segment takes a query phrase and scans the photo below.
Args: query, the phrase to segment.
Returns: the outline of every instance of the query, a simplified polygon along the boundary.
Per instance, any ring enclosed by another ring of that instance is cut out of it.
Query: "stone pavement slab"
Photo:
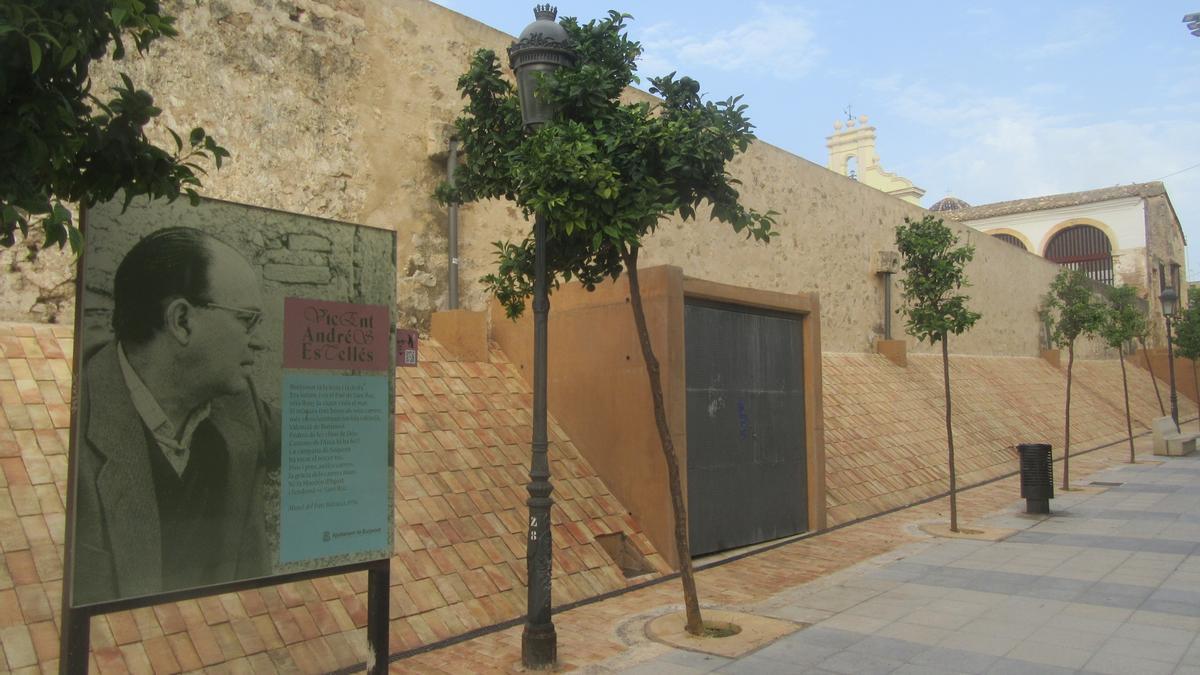
[[[1200,507],[1194,498],[1175,499],[1186,488],[1178,484],[1181,475],[1194,482],[1200,470],[1200,458],[1186,457],[1151,466],[1114,467],[1095,479],[1113,483],[1100,491],[1052,502],[1053,514],[1043,518],[1023,518],[1011,508],[983,521],[980,526],[1017,527],[1019,531],[1001,542],[944,538],[910,545],[798,589],[788,590],[744,609],[777,617],[804,611],[827,613],[810,627],[785,636],[756,652],[721,663],[674,650],[639,664],[637,672],[674,673],[676,665],[693,669],[686,672],[751,673],[1167,673],[1200,671],[1200,575],[1200,536],[1188,528]],[[610,672],[599,663],[587,672]]]

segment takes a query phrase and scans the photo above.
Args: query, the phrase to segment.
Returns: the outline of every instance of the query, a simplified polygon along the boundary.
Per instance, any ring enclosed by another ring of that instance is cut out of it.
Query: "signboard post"
[[[87,673],[91,615],[335,574],[368,572],[368,637],[374,658],[372,672],[387,671],[389,568],[392,549],[395,333],[395,233],[207,199],[197,206],[161,202],[100,205],[84,214],[85,248],[79,262],[60,672]]]

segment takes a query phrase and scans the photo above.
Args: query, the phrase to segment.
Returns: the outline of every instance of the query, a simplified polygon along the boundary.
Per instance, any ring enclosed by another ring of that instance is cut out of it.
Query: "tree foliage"
[[[1145,335],[1148,331],[1148,323],[1144,312],[1138,305],[1137,288],[1130,286],[1119,286],[1108,289],[1107,294],[1108,304],[1099,328],[1099,334],[1106,344],[1113,348],[1121,349],[1130,341]]]
[[[1052,281],[1049,292],[1044,299],[1044,306],[1051,323],[1051,340],[1054,345],[1061,348],[1072,348],[1077,338],[1087,335],[1097,335],[1105,322],[1106,309],[1105,304],[1096,297],[1086,274],[1079,270],[1063,268]]]
[[[896,242],[903,259],[902,270],[906,273],[901,282],[905,304],[900,310],[906,318],[907,332],[920,340],[935,344],[949,334],[960,334],[970,328],[982,316],[966,308],[967,296],[956,292],[969,285],[964,273],[965,265],[973,259],[975,248],[969,245],[958,246],[958,237],[939,219],[927,214],[920,222],[905,217],[905,224],[896,228]]]
[[[1103,340],[1111,347],[1117,349],[1121,367],[1128,440],[1131,464],[1136,461],[1132,430],[1132,418],[1130,410],[1127,375],[1124,358],[1125,345],[1134,339],[1143,338],[1149,329],[1144,311],[1138,306],[1138,294],[1136,288],[1129,286],[1110,287],[1106,293],[1109,302],[1099,332]]]
[[[716,102],[704,100],[697,81],[673,74],[651,79],[650,92],[662,97],[656,102],[625,103],[620,99],[627,86],[636,82],[636,61],[642,48],[624,34],[627,15],[611,10],[605,18],[582,25],[571,17],[559,21],[577,48],[578,61],[539,81],[535,95],[555,105],[557,117],[530,133],[524,131],[516,91],[502,76],[495,53],[480,50],[457,84],[468,104],[455,126],[466,157],[452,184],[440,185],[436,194],[445,204],[504,197],[519,204],[526,215],[538,214],[546,224],[546,279],[551,288],[574,278],[590,290],[606,278],[617,279],[624,270],[629,280],[630,304],[649,383],[656,427],[667,469],[688,631],[699,636],[703,629],[688,543],[687,516],[678,459],[668,424],[658,362],[651,345],[637,274],[638,253],[645,237],[654,232],[660,221],[676,214],[689,221],[707,203],[713,219],[724,222],[748,238],[767,243],[773,235],[774,212],[759,213],[740,204],[735,180],[726,170],[727,163],[748,147],[754,135],[739,96]],[[482,280],[515,319],[533,290],[535,242],[531,233],[518,243],[497,242],[498,268]]]
[[[143,56],[158,39],[175,37],[174,18],[162,12],[155,0],[82,0],[74,3],[51,0],[5,0],[0,3],[0,159],[0,246],[11,246],[37,223],[45,230],[45,244],[70,245],[77,251],[81,240],[65,203],[91,204],[112,199],[123,189],[126,204],[139,195],[174,199],[185,193],[194,202],[202,168],[197,162],[209,158],[219,167],[229,153],[201,128],[195,128],[184,138],[172,130],[173,149],[160,149],[148,139],[143,128],[161,113],[148,92],[137,88],[124,72],[107,101],[93,94],[89,70],[94,61],[108,57],[118,61],[126,57],[129,49]]]
[[[467,103],[455,127],[466,157],[453,183],[440,186],[436,195],[445,203],[460,203],[489,198],[506,198],[520,205],[527,216],[538,212],[548,219],[547,264],[550,287],[574,278],[590,289],[606,278],[618,279],[624,266],[623,255],[637,248],[662,220],[678,213],[687,221],[707,202],[712,217],[759,241],[770,241],[775,213],[760,213],[740,205],[736,181],[724,167],[754,139],[744,104],[736,97],[716,102],[703,99],[697,81],[672,74],[649,80],[661,102],[622,103],[620,96],[627,86],[639,81],[635,73],[641,46],[623,33],[629,15],[610,10],[606,18],[582,24],[569,16],[559,21],[575,44],[580,59],[540,82],[538,96],[557,105],[557,118],[531,133],[524,132],[515,87],[503,77],[495,52],[479,50],[457,84]],[[534,242],[531,235],[518,242],[497,242],[498,270],[482,279],[514,318],[532,292]]]
[[[1175,345],[1175,352],[1178,356],[1194,360],[1200,359],[1200,288],[1188,288],[1188,306],[1181,312],[1173,322],[1173,341]]]
[[[1062,489],[1066,491],[1070,489],[1070,411],[1075,342],[1080,336],[1097,335],[1104,323],[1107,311],[1104,303],[1095,297],[1088,277],[1084,272],[1063,267],[1055,277],[1043,302],[1044,314],[1050,318],[1052,344],[1068,348],[1068,358],[1064,423],[1064,453]]]

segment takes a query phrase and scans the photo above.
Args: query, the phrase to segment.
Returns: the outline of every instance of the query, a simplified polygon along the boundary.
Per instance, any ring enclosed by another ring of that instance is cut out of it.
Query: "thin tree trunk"
[[[667,421],[659,365],[651,344],[640,293],[637,268],[638,247],[621,250],[629,280],[631,305],[651,391],[656,425],[662,450],[667,463],[669,488],[675,524],[675,541],[684,595],[686,619],[686,630],[693,635],[702,635],[703,627],[691,558],[687,514],[683,498],[679,464]]]
[[[1193,377],[1196,396],[1196,402],[1198,406],[1198,410],[1200,410],[1200,378],[1197,377],[1197,364],[1196,359],[1191,359],[1193,366]],[[1200,423],[1200,415],[1198,415],[1198,423]]]
[[[1129,463],[1135,463],[1135,452],[1132,432],[1130,408],[1126,369],[1123,354],[1123,349],[1119,347],[1118,350],[1120,363],[1121,365],[1127,428],[1130,456]]]
[[[1140,348],[1144,356],[1146,363],[1146,367],[1150,375],[1160,410],[1160,417],[1166,415],[1165,409],[1156,378],[1153,371],[1147,348],[1145,337],[1138,337]]]
[[[949,481],[950,516],[950,532],[959,533],[957,513],[955,456],[952,426],[952,416],[950,382],[948,363],[948,351],[947,336],[945,331],[942,335],[942,346],[945,404],[945,418],[948,447]]]
[[[1064,459],[1063,470],[1063,491],[1069,491],[1069,468],[1070,446],[1070,410],[1072,379],[1072,374],[1074,354],[1072,341],[1068,346],[1068,350],[1069,358],[1068,363],[1066,397],[1065,420]]]

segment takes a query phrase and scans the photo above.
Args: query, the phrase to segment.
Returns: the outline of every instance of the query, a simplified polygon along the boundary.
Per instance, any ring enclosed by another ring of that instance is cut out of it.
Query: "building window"
[[[1104,232],[1094,226],[1081,224],[1068,227],[1056,233],[1047,245],[1044,257],[1068,268],[1082,270],[1090,278],[1098,282],[1112,286],[1114,281],[1111,244]]]
[[[1024,251],[1028,250],[1022,241],[1013,235],[1004,233],[997,233],[997,234],[990,235],[994,237],[1018,248]]]

